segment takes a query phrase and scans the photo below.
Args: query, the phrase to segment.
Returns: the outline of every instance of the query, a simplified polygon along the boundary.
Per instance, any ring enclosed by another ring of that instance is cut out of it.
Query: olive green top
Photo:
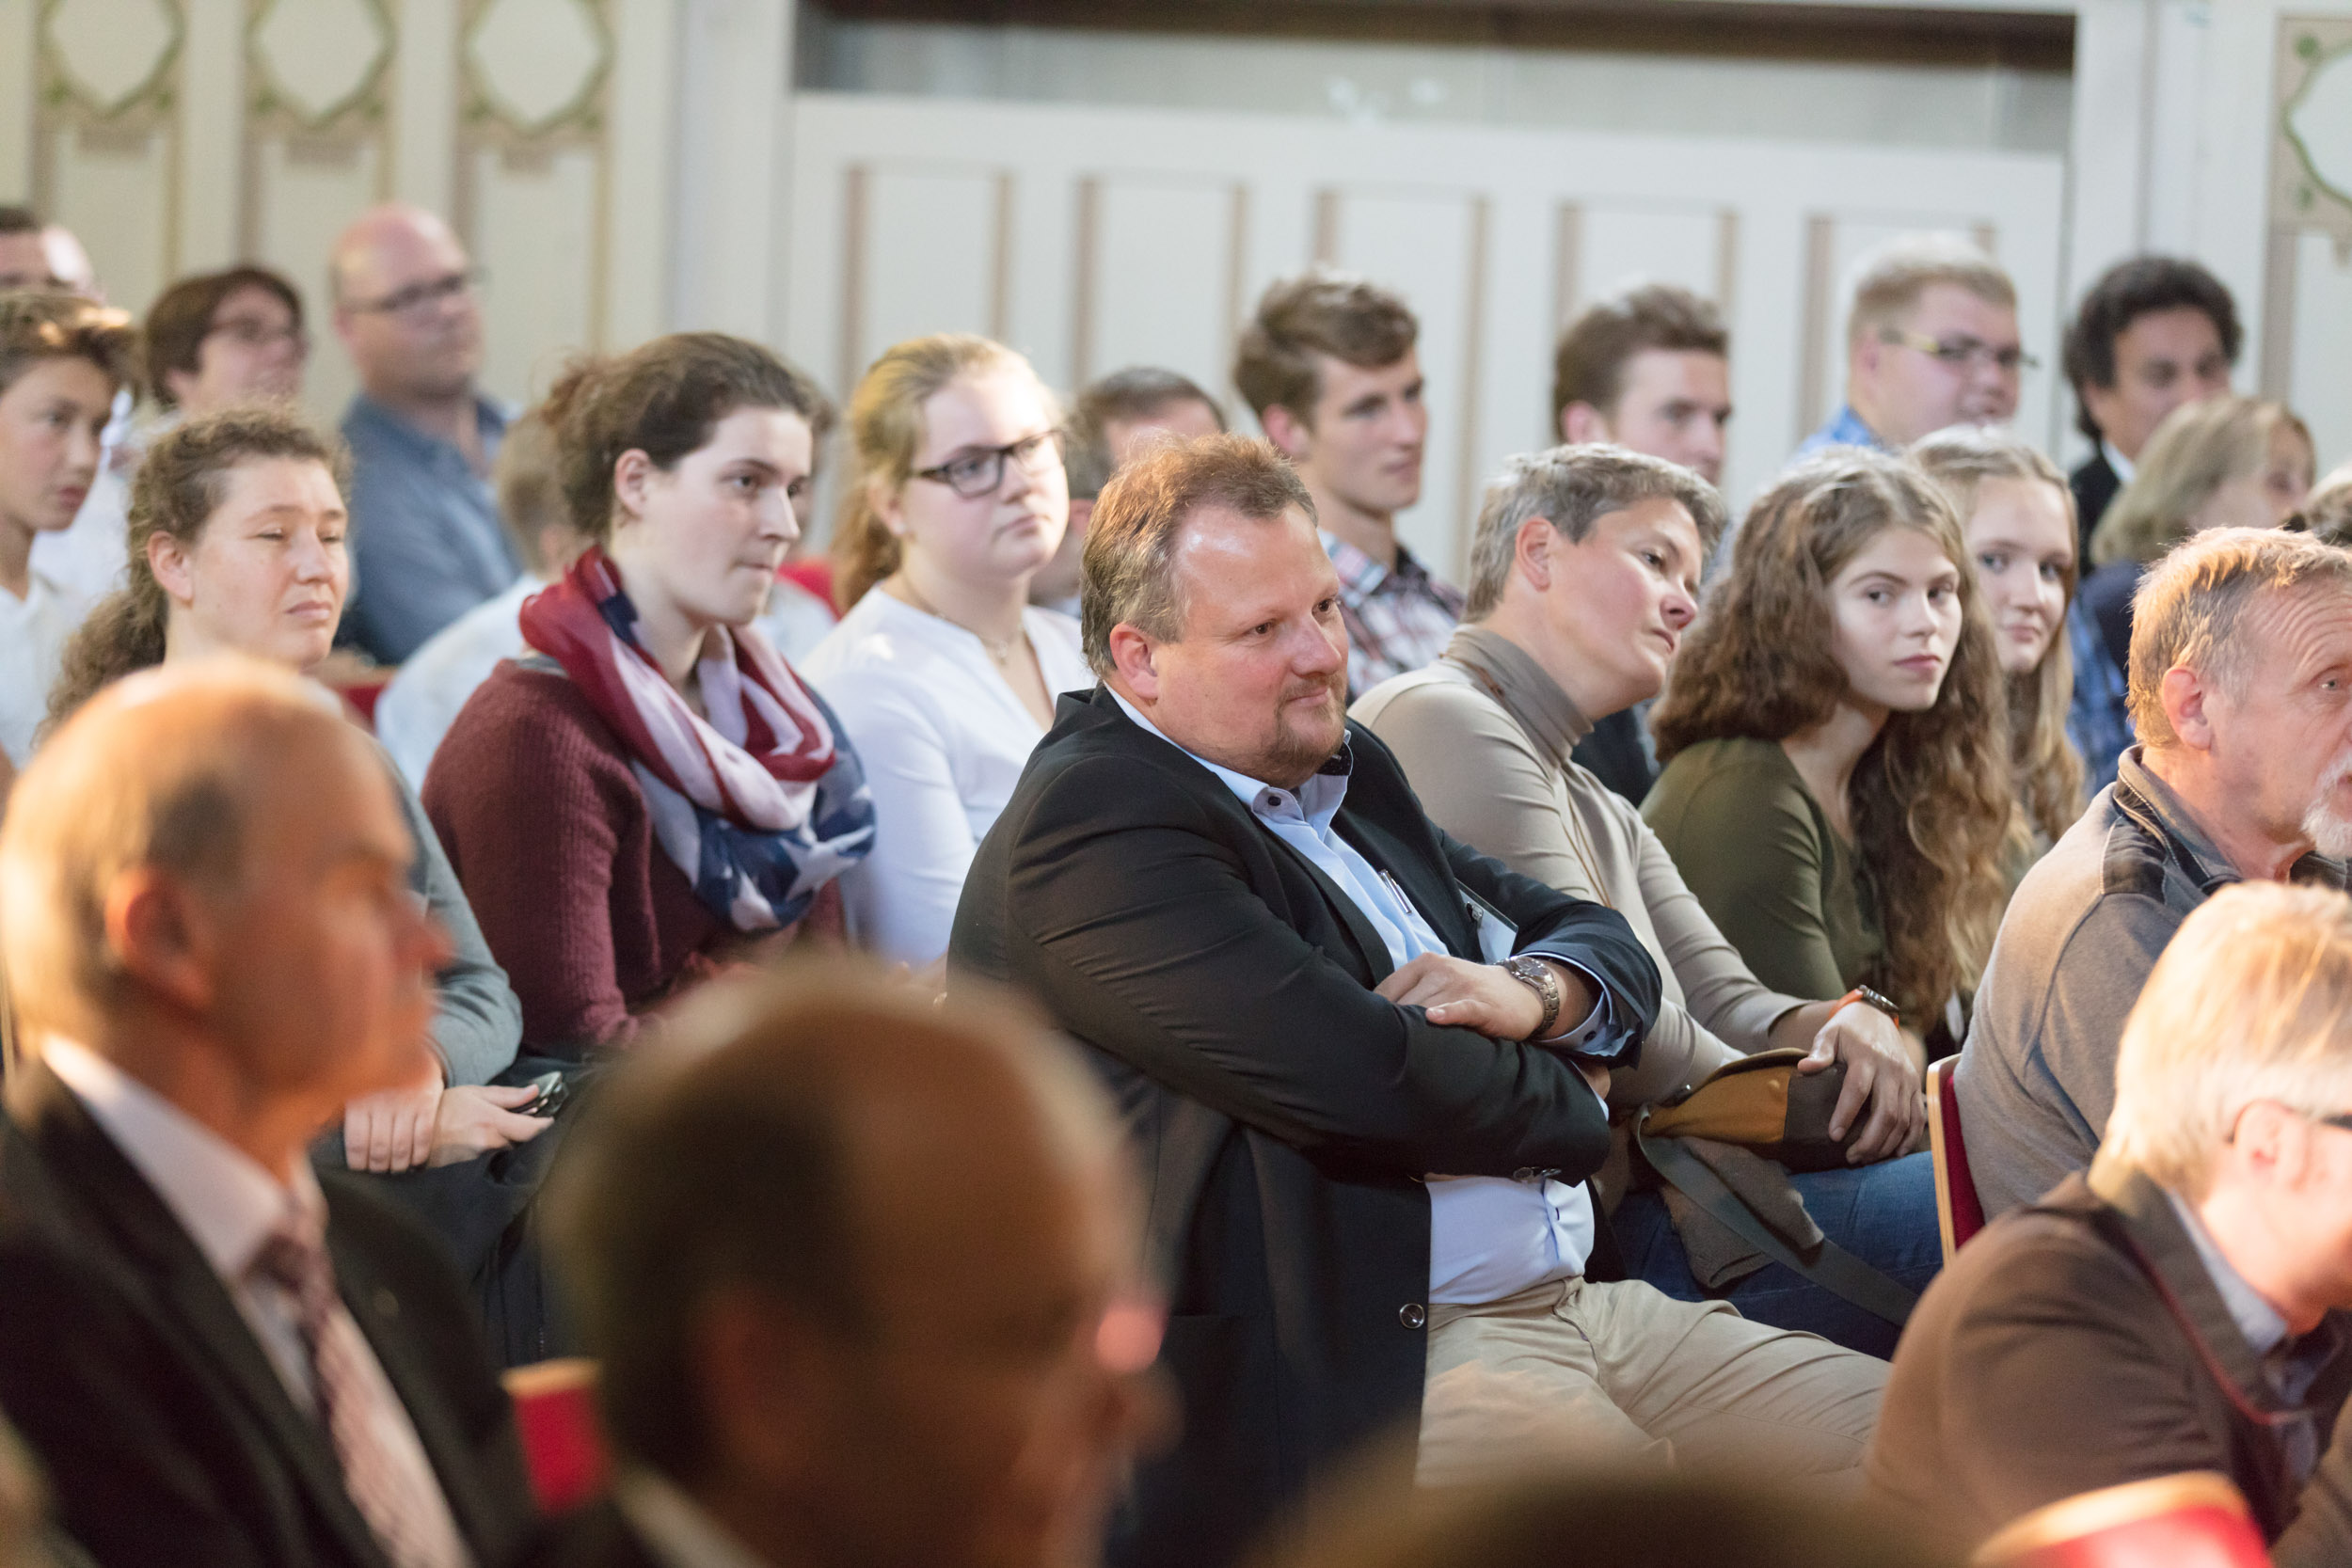
[[[1763,985],[1795,996],[1836,997],[1857,984],[1884,986],[1885,940],[1874,893],[1854,846],[1840,838],[1778,743],[1754,738],[1721,738],[1697,743],[1675,755],[1644,804],[1643,815],[1671,854],[1688,887]]]

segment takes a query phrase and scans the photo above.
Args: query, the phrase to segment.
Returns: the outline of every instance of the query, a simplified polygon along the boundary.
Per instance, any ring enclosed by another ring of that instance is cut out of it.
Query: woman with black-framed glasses
[[[851,398],[849,418],[852,460],[834,541],[836,595],[849,612],[803,665],[866,759],[879,823],[874,853],[843,879],[851,935],[887,957],[923,968],[944,956],[967,865],[1052,719],[1055,695],[1093,685],[1072,617],[1027,604],[1030,578],[1053,558],[1068,524],[1069,499],[1059,448],[1060,409],[1025,357],[977,336],[941,334],[896,344],[869,368]]]

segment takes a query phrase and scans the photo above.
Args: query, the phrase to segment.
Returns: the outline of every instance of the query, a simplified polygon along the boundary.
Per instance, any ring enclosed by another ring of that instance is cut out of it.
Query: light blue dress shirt
[[[1593,1244],[1597,1222],[1589,1187],[1552,1180],[1430,1175],[1426,1180],[1431,1208],[1430,1304],[1476,1305],[1493,1302],[1540,1284],[1581,1275]],[[1184,751],[1226,785],[1267,830],[1330,879],[1379,933],[1396,968],[1422,955],[1449,951],[1394,878],[1378,869],[1332,829],[1349,783],[1346,751],[1296,792],[1268,784]],[[1613,1055],[1619,1048],[1607,987],[1574,959],[1535,947],[1527,950],[1586,974],[1599,999],[1581,1025],[1545,1044],[1553,1048]],[[1119,692],[1112,697],[1136,725],[1166,741],[1168,737]]]
[[[1894,450],[1882,440],[1849,404],[1841,404],[1836,415],[1823,426],[1805,438],[1792,456],[1792,462],[1804,459],[1830,447],[1848,446],[1882,451]]]

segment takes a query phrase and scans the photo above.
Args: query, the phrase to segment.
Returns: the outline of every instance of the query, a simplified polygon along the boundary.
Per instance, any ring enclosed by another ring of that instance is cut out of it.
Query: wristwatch
[[[1901,1021],[1899,1006],[1889,998],[1867,986],[1856,986],[1838,1001],[1838,1008],[1858,1002],[1883,1013],[1899,1026]]]
[[[1544,1008],[1539,1024],[1525,1037],[1531,1040],[1541,1040],[1548,1037],[1557,1023],[1563,1006],[1563,992],[1557,976],[1549,965],[1540,959],[1525,956],[1515,956],[1502,961],[1501,967],[1513,977],[1534,990]]]

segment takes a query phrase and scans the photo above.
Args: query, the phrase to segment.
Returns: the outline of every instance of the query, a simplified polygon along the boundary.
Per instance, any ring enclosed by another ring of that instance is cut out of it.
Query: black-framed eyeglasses
[[[472,268],[412,284],[373,300],[347,302],[343,308],[354,312],[420,317],[445,302],[468,295],[487,281],[487,273],[482,268]]]
[[[1018,460],[1025,468],[1032,467],[1041,452],[1058,461],[1061,436],[1059,429],[1048,429],[1002,446],[965,451],[942,465],[914,471],[912,477],[945,484],[960,497],[975,499],[993,493],[1001,486],[1008,459]]]
[[[2040,368],[2040,360],[2015,345],[1996,346],[1964,335],[1944,340],[1890,327],[1882,329],[1881,341],[1910,348],[1954,369],[1973,369],[1983,365],[2009,373]]]

